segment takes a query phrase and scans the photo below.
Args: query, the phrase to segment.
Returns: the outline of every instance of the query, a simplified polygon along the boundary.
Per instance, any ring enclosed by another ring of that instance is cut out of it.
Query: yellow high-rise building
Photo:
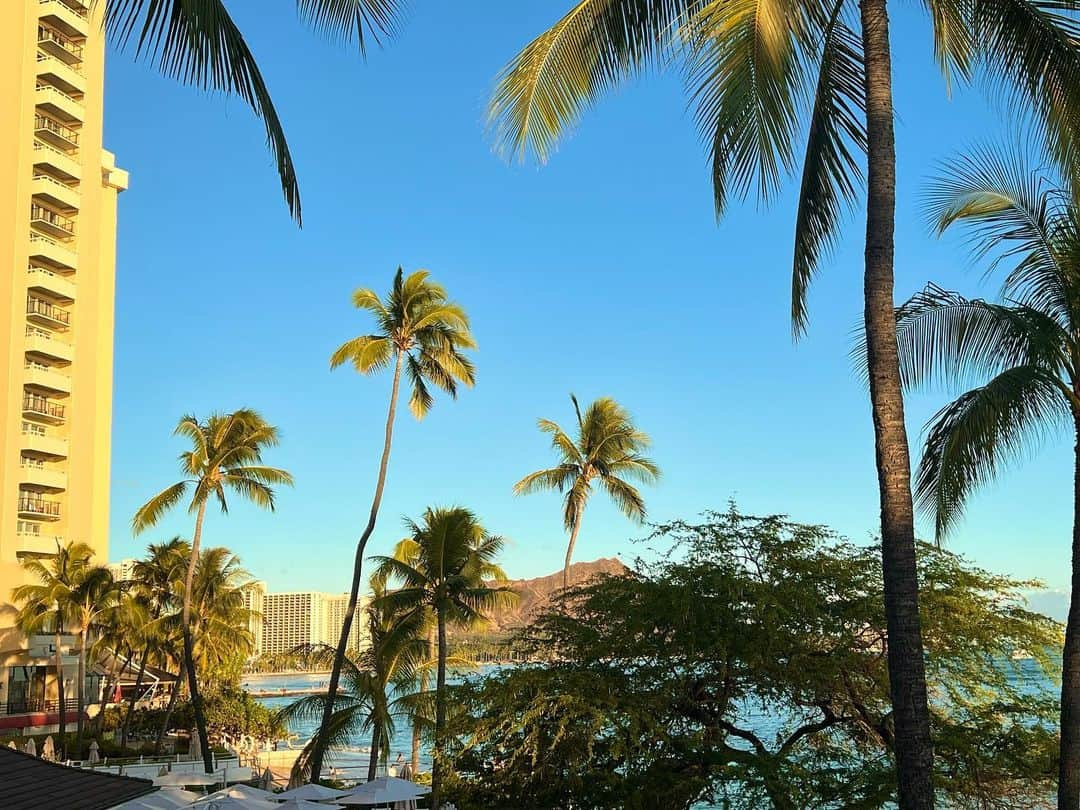
[[[0,729],[55,723],[56,676],[52,636],[24,638],[11,627],[10,590],[22,581],[20,558],[54,553],[58,540],[78,540],[93,546],[98,564],[107,562],[117,194],[127,186],[127,175],[102,146],[105,42],[100,17],[104,4],[81,0],[0,0],[0,250],[4,250],[0,285],[0,391]],[[65,664],[67,698],[75,695],[75,667]]]

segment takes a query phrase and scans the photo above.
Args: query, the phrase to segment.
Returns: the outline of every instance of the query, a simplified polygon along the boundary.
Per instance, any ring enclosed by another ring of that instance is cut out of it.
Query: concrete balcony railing
[[[86,92],[86,81],[79,63],[70,64],[50,54],[39,50],[36,60],[36,76],[42,81],[57,87],[70,95],[80,96]]]
[[[76,286],[73,280],[69,277],[42,267],[30,266],[27,271],[27,285],[29,289],[43,291],[61,300],[69,302],[75,299]]]
[[[26,325],[25,351],[29,354],[37,354],[55,360],[68,363],[72,362],[74,358],[74,350],[72,345],[61,340],[48,330],[32,325]]]
[[[70,327],[71,323],[70,313],[39,297],[32,295],[27,296],[27,316],[29,320],[56,328],[65,329]]]
[[[48,520],[59,520],[61,516],[61,505],[59,501],[42,497],[36,494],[23,493],[18,496],[17,509],[18,517]]]
[[[31,230],[29,237],[30,244],[29,255],[30,259],[39,261],[43,260],[53,265],[71,270],[76,269],[77,255],[70,243],[63,243],[51,237]]]
[[[85,115],[84,105],[81,100],[53,85],[39,81],[35,90],[35,103],[38,109],[44,111],[54,117],[69,122],[82,122]]]
[[[81,202],[79,188],[62,182],[47,174],[35,173],[32,179],[31,192],[33,197],[38,201],[42,201],[57,207],[77,212]]]
[[[30,218],[32,227],[62,241],[67,241],[73,239],[75,235],[75,222],[73,218],[51,209],[35,203],[31,203]]]
[[[35,135],[42,140],[69,154],[74,153],[78,149],[80,137],[78,131],[57,120],[37,112],[35,116]]]
[[[62,491],[66,489],[66,473],[62,470],[56,469],[40,461],[24,458],[20,465],[21,476],[20,481],[25,484],[56,491]]]
[[[65,419],[66,409],[64,405],[42,395],[26,392],[23,397],[23,416],[55,424],[63,423]]]
[[[51,436],[40,426],[24,422],[21,435],[22,441],[22,449],[36,453],[58,458],[66,458],[68,454],[68,443],[66,439]]]
[[[79,4],[74,3],[70,4],[56,0],[39,0],[39,18],[50,26],[69,36],[85,38],[89,29],[88,10]]]
[[[33,149],[33,160],[35,167],[43,167],[53,174],[63,180],[76,181],[82,177],[82,166],[77,154],[77,150],[64,150],[43,141],[40,136],[35,138]]]
[[[78,65],[82,63],[84,52],[83,45],[55,28],[45,25],[38,25],[37,44],[40,50],[69,64]]]
[[[69,375],[64,373],[58,369],[43,363],[27,360],[24,365],[24,384],[44,389],[53,393],[71,394],[71,379]]]

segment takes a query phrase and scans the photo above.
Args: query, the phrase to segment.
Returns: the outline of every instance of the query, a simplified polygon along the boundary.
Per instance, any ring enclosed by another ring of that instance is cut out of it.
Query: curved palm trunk
[[[888,637],[888,666],[895,727],[895,746],[900,810],[930,810],[934,805],[932,774],[933,752],[931,743],[920,620],[909,457],[897,347],[893,287],[895,196],[895,159],[889,30],[886,0],[860,0],[862,35],[865,58],[868,148],[868,185],[864,288],[867,353],[881,507],[884,598]]]
[[[55,634],[55,664],[57,681],[58,711],[58,755],[61,760],[67,759],[65,705],[64,671],[61,648],[62,625],[58,618],[56,623]]]
[[[437,616],[438,630],[438,652],[436,690],[435,720],[431,804],[432,810],[440,810],[441,802],[442,783],[445,767],[443,760],[443,736],[445,723],[446,701],[445,689],[447,650],[446,623],[444,612],[440,609]]]
[[[127,709],[121,733],[121,749],[126,748],[126,745],[132,717],[141,687],[146,668],[147,661],[149,654],[149,648],[143,650],[133,693],[129,697]]]
[[[78,710],[77,719],[76,750],[76,756],[81,756],[81,752],[84,730],[85,690],[86,647],[88,632],[83,626],[80,630],[80,641],[77,676],[77,706]]]
[[[1072,546],[1072,592],[1066,625],[1062,667],[1058,808],[1074,810],[1080,806],[1080,413],[1074,415],[1076,435],[1074,482],[1074,520]]]
[[[347,650],[349,636],[355,615],[362,572],[362,564],[366,546],[375,526],[386,480],[404,353],[399,349],[396,359],[382,451],[376,487],[367,524],[357,544],[354,560],[354,567],[349,600],[336,650],[320,729],[317,733],[311,761],[311,783],[318,783],[325,754],[326,744],[321,732],[329,727],[339,686],[341,671]]]
[[[176,704],[183,680],[185,679],[185,664],[181,662],[176,681],[166,708],[165,714],[158,732],[155,742],[154,752],[156,756],[159,754],[162,746],[164,737],[170,723],[172,714]]]
[[[422,739],[422,728],[419,716],[414,721],[412,731],[412,743],[411,756],[412,778],[415,782],[420,768],[420,758]],[[435,636],[435,630],[428,634],[427,663],[434,659],[437,642]],[[420,675],[418,694],[422,695],[428,691],[428,674],[426,666]]]
[[[381,747],[382,737],[382,725],[376,722],[373,733],[368,768],[368,774],[367,778],[369,782],[376,779],[379,759],[379,752]]]
[[[581,523],[582,513],[579,511],[574,523],[570,536],[564,562],[562,586],[565,590],[569,585],[569,576],[572,557],[576,543]]]
[[[199,555],[202,527],[206,509],[206,503],[204,499],[198,509],[189,562],[185,580],[182,619],[182,628],[183,644],[189,691],[196,723],[196,728],[200,738],[205,771],[207,774],[213,773],[213,755],[209,743],[204,709],[198,687],[190,620],[191,616],[191,602],[194,574]]]

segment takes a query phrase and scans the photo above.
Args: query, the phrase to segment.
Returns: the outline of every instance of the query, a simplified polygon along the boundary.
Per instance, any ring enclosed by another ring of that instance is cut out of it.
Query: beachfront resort
[[[736,3],[726,0],[588,0],[559,4],[405,4],[399,0],[0,0],[0,243],[7,247],[0,297],[0,424],[0,810],[312,810],[348,806],[418,810],[751,810],[991,808],[1080,810],[1080,196],[1080,4],[1011,0],[907,6],[883,0]]]

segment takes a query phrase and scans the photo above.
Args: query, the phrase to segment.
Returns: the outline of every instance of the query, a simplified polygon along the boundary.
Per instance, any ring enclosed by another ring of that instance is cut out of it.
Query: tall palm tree
[[[650,444],[649,436],[635,427],[629,413],[613,399],[605,397],[594,401],[583,415],[575,395],[570,395],[577,419],[577,437],[573,438],[556,423],[546,419],[537,420],[540,430],[551,435],[552,447],[560,458],[557,466],[531,473],[514,485],[514,492],[519,495],[548,490],[564,492],[564,524],[569,536],[563,571],[563,588],[568,587],[570,566],[584,511],[594,483],[601,487],[627,517],[639,523],[646,519],[646,507],[640,492],[626,479],[653,484],[661,474],[655,462],[641,454]]]
[[[103,628],[109,615],[118,609],[121,603],[121,592],[107,567],[87,564],[80,571],[74,587],[66,593],[70,599],[70,612],[73,619],[73,627],[78,633],[78,659],[77,692],[78,705],[76,749],[81,756],[84,729],[84,715],[86,703],[85,686],[87,659],[91,649],[95,646],[95,635]]]
[[[12,589],[11,596],[13,602],[19,606],[14,623],[25,636],[51,631],[54,635],[54,648],[58,703],[58,742],[60,759],[66,759],[66,710],[65,677],[62,653],[62,635],[74,622],[71,609],[73,603],[72,595],[84,569],[88,567],[93,551],[86,543],[72,542],[61,544],[58,540],[56,554],[44,558],[26,557],[20,561],[24,575],[35,580]]]
[[[459,507],[427,509],[420,523],[406,521],[410,536],[395,556],[373,558],[377,565],[374,580],[381,590],[392,580],[400,584],[374,601],[397,615],[415,615],[421,623],[435,615],[438,644],[432,784],[432,808],[440,808],[444,771],[443,752],[446,712],[447,626],[451,624],[469,626],[482,623],[490,610],[509,604],[516,596],[505,584],[506,575],[495,561],[505,542],[501,537],[489,534],[471,511]]]
[[[971,388],[938,412],[929,423],[915,487],[917,506],[933,521],[939,541],[957,524],[972,493],[1049,433],[1068,427],[1078,448],[1073,486],[1074,503],[1072,597],[1066,626],[1061,694],[1059,808],[1080,807],[1080,219],[1075,195],[1050,181],[1046,171],[1028,166],[1023,158],[981,150],[954,162],[932,187],[932,212],[939,232],[955,225],[967,226],[977,258],[992,256],[992,267],[1005,264],[1004,304],[969,298],[930,285],[897,310],[901,368],[906,386],[940,383]]]
[[[202,0],[196,3],[185,0],[97,0],[103,4],[107,30],[115,46],[133,49],[136,56],[154,64],[164,75],[198,88],[238,96],[264,122],[268,145],[275,161],[285,199],[291,213],[299,224],[301,217],[301,204],[297,177],[283,128],[255,58],[239,29],[230,16],[224,0]],[[297,13],[314,28],[331,37],[357,41],[362,53],[369,39],[378,40],[393,33],[400,6],[399,0],[296,0]]]
[[[326,746],[321,729],[329,727],[349,637],[358,602],[365,548],[375,526],[386,480],[402,370],[408,374],[411,390],[409,406],[415,418],[422,419],[433,405],[434,400],[429,383],[456,399],[459,383],[471,387],[475,381],[475,370],[463,351],[476,348],[464,308],[449,300],[444,288],[430,279],[428,271],[418,270],[405,277],[401,267],[396,271],[390,292],[384,301],[371,289],[357,289],[353,295],[353,306],[374,315],[379,332],[355,337],[341,345],[330,358],[331,369],[350,362],[360,374],[369,375],[393,365],[391,392],[375,489],[367,523],[357,543],[349,601],[330,677],[327,701],[311,760],[311,779],[317,782],[320,776]]]
[[[275,502],[274,486],[292,485],[292,476],[284,470],[264,465],[262,459],[263,450],[278,444],[278,431],[251,409],[242,409],[229,414],[212,414],[203,422],[190,414],[181,418],[173,434],[190,440],[192,447],[179,456],[183,479],[169,486],[154,496],[136,512],[132,522],[133,532],[137,534],[158,523],[168,511],[189,496],[188,511],[196,515],[193,535],[184,583],[181,626],[188,684],[198,732],[203,743],[204,763],[207,774],[213,771],[212,755],[206,732],[206,721],[197,681],[197,671],[193,663],[193,641],[191,624],[192,588],[197,564],[206,509],[212,497],[225,514],[228,510],[227,494],[232,493],[272,512]]]
[[[845,208],[855,199],[865,171],[864,316],[881,514],[881,538],[890,686],[894,714],[899,801],[901,810],[933,808],[932,753],[919,613],[910,464],[895,332],[893,282],[896,170],[888,0],[794,0],[780,5],[772,0],[579,0],[561,20],[526,46],[501,73],[489,110],[500,147],[522,157],[530,147],[544,160],[563,131],[577,122],[583,110],[607,91],[655,64],[682,63],[701,132],[709,147],[716,214],[722,216],[731,196],[743,196],[756,186],[761,197],[771,197],[798,162],[799,132],[806,132],[796,224],[792,285],[792,323],[796,337],[807,327],[807,288],[839,234]],[[1031,122],[1063,164],[1075,169],[1080,128],[1080,62],[1070,4],[1048,4],[1033,0],[925,0],[933,26],[934,51],[947,80],[967,81],[978,72],[1031,114]]]

